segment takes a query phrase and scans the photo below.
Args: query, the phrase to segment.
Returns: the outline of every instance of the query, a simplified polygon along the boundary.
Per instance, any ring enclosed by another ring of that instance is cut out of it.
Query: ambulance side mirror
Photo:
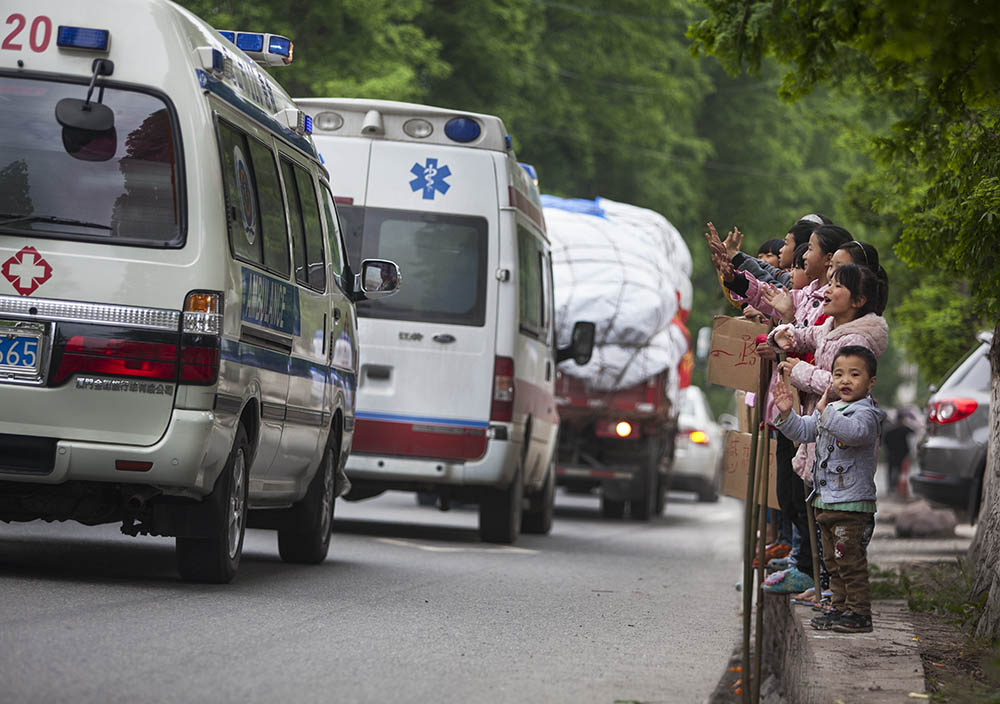
[[[397,292],[401,285],[401,275],[398,265],[391,261],[378,259],[365,259],[361,265],[361,273],[355,276],[355,294],[364,294],[357,297],[361,300],[366,299],[370,300],[389,296]]]
[[[578,321],[574,326],[570,345],[556,350],[556,361],[558,363],[571,358],[578,365],[582,366],[587,364],[591,359],[595,341],[596,327],[593,322],[585,321]]]

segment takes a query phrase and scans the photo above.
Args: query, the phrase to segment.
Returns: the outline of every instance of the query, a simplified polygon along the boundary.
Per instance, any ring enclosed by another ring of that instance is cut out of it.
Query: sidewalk
[[[914,700],[909,694],[925,694],[924,670],[910,613],[904,601],[873,601],[873,632],[869,634],[836,634],[812,629],[808,622],[815,613],[807,606],[792,605],[789,596],[769,594],[763,600],[765,667],[779,676],[787,704],[829,704],[839,701],[845,704],[879,704]],[[876,530],[869,548],[869,564],[885,568],[897,568],[908,563],[945,561],[965,554],[974,534],[974,526],[958,524],[955,537],[932,539],[899,539],[895,537],[895,518],[906,505],[901,500],[880,497]]]

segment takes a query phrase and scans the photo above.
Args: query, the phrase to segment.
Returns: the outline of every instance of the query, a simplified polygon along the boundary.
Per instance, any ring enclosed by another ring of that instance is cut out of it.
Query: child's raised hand
[[[829,400],[839,398],[839,397],[834,390],[832,380],[826,391],[821,396],[816,406],[816,410],[821,414],[828,405]]]
[[[790,330],[786,328],[776,331],[773,339],[778,346],[786,352],[794,350],[794,337]]]
[[[723,254],[719,254],[713,250],[712,257],[712,261],[718,273],[725,282],[732,282],[735,276],[734,269],[729,258]]]
[[[774,402],[781,414],[782,418],[786,417],[792,409],[794,402],[794,398],[782,380],[774,385],[772,394]]]
[[[761,289],[761,297],[763,301],[769,305],[781,315],[783,321],[790,322],[794,321],[794,303],[790,294],[783,289],[779,289],[769,284],[765,284]]]
[[[726,250],[726,252],[730,259],[740,252],[744,237],[743,233],[739,231],[738,227],[734,226],[727,235],[727,237],[724,243]]]
[[[712,221],[705,224],[710,232],[703,233],[713,254],[718,254],[721,256],[726,256],[726,248],[719,236],[717,231]]]

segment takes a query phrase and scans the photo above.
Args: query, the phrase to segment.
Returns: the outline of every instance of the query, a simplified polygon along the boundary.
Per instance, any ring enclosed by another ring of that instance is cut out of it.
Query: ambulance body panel
[[[192,13],[166,0],[108,0],[99,4],[46,0],[10,9],[15,28],[0,55],[0,310],[0,486],[9,489],[0,520],[30,520],[29,504],[40,517],[93,523],[123,520],[126,532],[178,535],[178,555],[182,540],[201,538],[213,498],[225,482],[240,512],[239,541],[247,518],[275,527],[305,530],[301,510],[315,484],[332,516],[332,500],[324,476],[340,470],[351,446],[358,360],[355,279],[345,262],[332,193],[300,112],[278,84],[244,53]],[[98,516],[67,507],[65,496],[85,495],[102,506]],[[86,113],[112,112],[112,129],[88,127]],[[267,35],[262,51],[292,51]],[[282,557],[302,556],[302,550],[282,539]]]
[[[347,498],[364,498],[389,488],[437,494],[443,503],[452,499],[480,501],[480,527],[485,539],[509,543],[517,534],[491,532],[489,512],[499,493],[524,486],[528,513],[551,512],[551,496],[546,494],[558,420],[553,397],[554,357],[550,263],[537,189],[514,157],[504,125],[498,117],[388,101],[308,98],[295,101],[313,118],[315,143],[330,171],[351,263],[371,256],[398,261],[407,282],[395,298],[359,305],[361,352],[356,435],[346,470],[356,489]],[[477,124],[477,135],[464,142],[449,137],[447,125],[455,119]],[[512,390],[510,408],[498,411],[497,396]],[[427,134],[416,138],[405,130],[415,125]]]

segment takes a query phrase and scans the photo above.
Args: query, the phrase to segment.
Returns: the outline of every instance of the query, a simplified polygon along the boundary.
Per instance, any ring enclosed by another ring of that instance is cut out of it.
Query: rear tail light
[[[176,375],[177,346],[173,344],[126,339],[107,338],[76,335],[66,341],[61,360],[52,379],[52,384],[59,384],[75,373],[83,373],[166,381],[172,381]]]
[[[493,392],[490,418],[495,421],[510,422],[513,416],[514,394],[514,359],[507,357],[496,356],[495,360]]]
[[[933,402],[929,408],[928,422],[942,424],[947,424],[961,420],[969,416],[975,412],[978,407],[978,403],[974,399],[964,398],[954,398],[950,399],[945,399]]]
[[[627,421],[619,421],[615,426],[615,434],[620,438],[627,438],[633,433],[633,425]]]
[[[192,292],[187,295],[182,316],[180,367],[179,382],[187,384],[208,385],[214,384],[218,377],[220,354],[220,340],[222,325],[222,301],[220,293],[210,292]]]

